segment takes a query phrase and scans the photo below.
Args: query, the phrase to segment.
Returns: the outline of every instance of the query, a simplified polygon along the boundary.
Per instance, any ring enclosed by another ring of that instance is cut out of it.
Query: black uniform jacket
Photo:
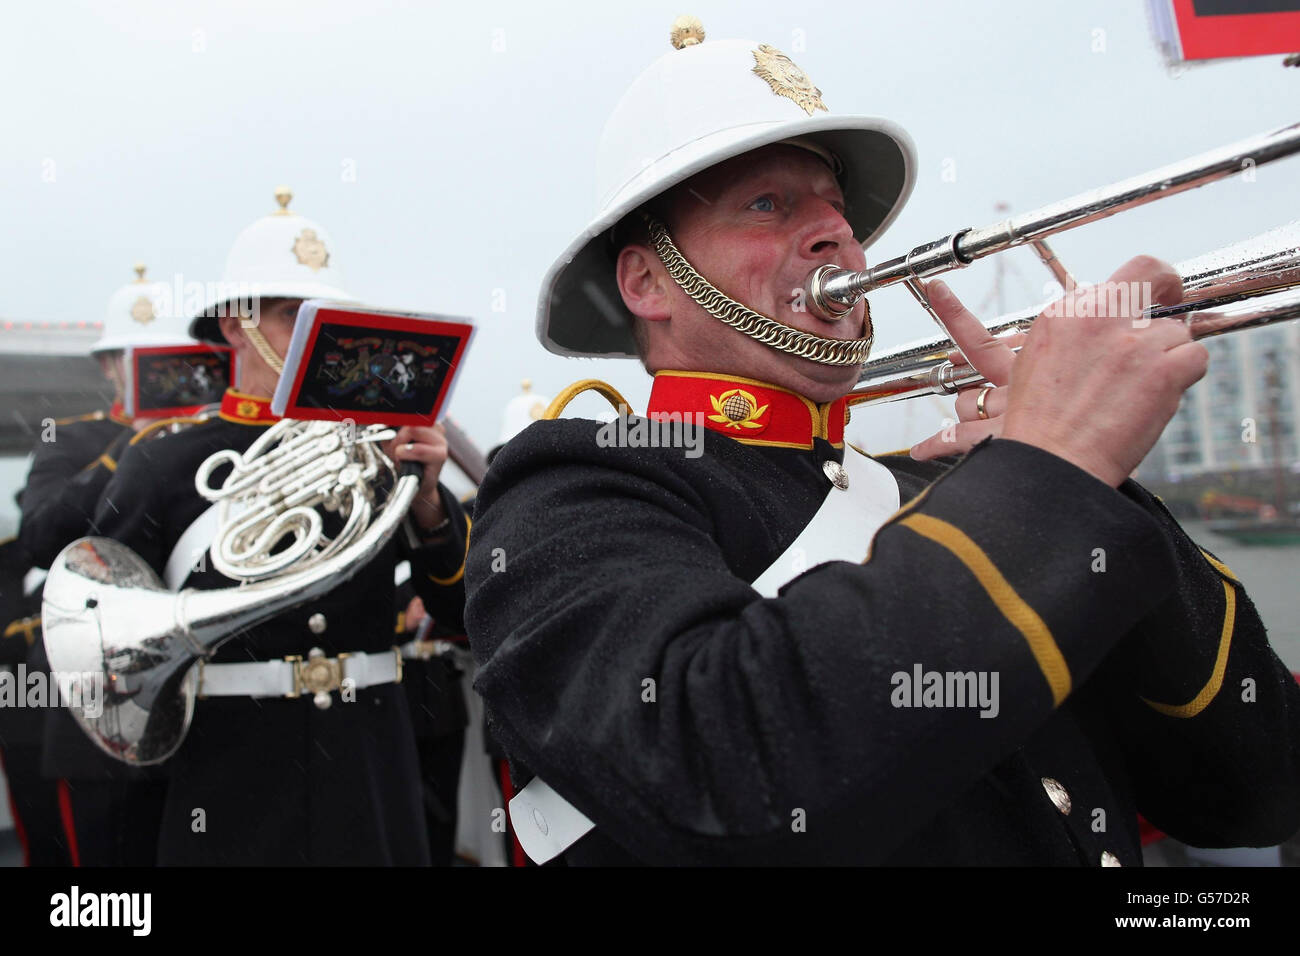
[[[19,538],[37,566],[47,568],[66,545],[86,534],[103,489],[116,467],[116,459],[133,433],[128,421],[115,412],[98,413],[54,422],[50,441],[43,441],[37,445],[26,485],[22,493]]]
[[[35,646],[41,637],[38,599],[24,595],[23,584],[25,576],[31,565],[31,558],[15,536],[0,542],[0,667],[11,670],[15,693],[22,693],[26,688],[17,684],[18,666],[23,665],[30,673]],[[24,744],[30,746],[40,744],[43,710],[24,707],[5,706],[0,702],[0,749]]]
[[[1060,458],[1013,440],[989,440],[960,459],[920,464],[901,454],[878,458],[895,476],[904,506],[876,535],[862,562],[836,561],[808,570],[767,600],[748,585],[788,547],[830,490],[822,462],[844,455],[835,426],[844,406],[817,406],[799,397],[812,413],[802,441],[752,445],[709,429],[700,458],[671,447],[607,447],[599,421],[564,420],[536,422],[501,451],[480,490],[467,569],[467,625],[492,730],[512,759],[518,784],[537,774],[597,824],[565,857],[571,863],[1100,864],[1140,864],[1137,813],[1181,840],[1205,846],[1274,845],[1300,826],[1300,688],[1272,651],[1250,600],[1232,573],[1193,544],[1157,500],[1131,481],[1117,491]],[[923,671],[998,673],[1000,700],[996,718],[971,707],[904,706],[895,691],[918,664]],[[750,384],[749,416],[781,391]],[[720,421],[740,414],[713,402]]]
[[[405,694],[395,683],[356,690],[354,702],[343,702],[337,692],[329,709],[316,708],[309,694],[299,699],[210,698],[197,701],[193,724],[180,750],[168,762],[171,780],[159,848],[160,864],[425,864],[428,860],[415,749]],[[125,542],[161,575],[170,553],[188,526],[210,506],[195,490],[195,471],[208,456],[221,449],[245,450],[272,422],[265,401],[227,392],[252,411],[245,415],[228,413],[155,440],[139,440],[128,449],[105,493],[95,520],[101,534]],[[316,646],[331,657],[340,652],[386,652],[393,647],[394,570],[399,545],[392,540],[379,555],[324,597],[238,632],[215,652],[214,662],[259,661],[306,654]],[[410,552],[416,588],[435,617],[461,621],[466,518],[453,494],[441,493],[453,526],[447,542]],[[236,583],[207,566],[190,574],[185,586],[206,589],[235,587]],[[324,616],[325,630],[314,634],[307,622],[315,614]],[[224,467],[213,475],[218,486],[229,470]]]
[[[117,404],[112,409],[56,421],[51,430],[36,447],[28,479],[20,497],[21,519],[18,537],[33,566],[47,568],[68,543],[91,533],[91,522],[100,496],[116,468],[117,459],[135,432]],[[50,778],[124,779],[140,775],[98,751],[67,713],[53,708],[43,712],[28,711],[23,721],[28,741],[43,744],[42,773]],[[28,671],[49,670],[40,629],[40,602],[37,596],[24,629],[32,631],[27,661]]]

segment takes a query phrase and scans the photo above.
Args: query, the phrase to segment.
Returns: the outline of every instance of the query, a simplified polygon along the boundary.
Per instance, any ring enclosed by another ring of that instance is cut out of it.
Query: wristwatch
[[[415,550],[436,543],[447,537],[452,525],[450,515],[434,527],[426,530],[418,527],[408,515],[403,521],[403,525],[408,545]]]

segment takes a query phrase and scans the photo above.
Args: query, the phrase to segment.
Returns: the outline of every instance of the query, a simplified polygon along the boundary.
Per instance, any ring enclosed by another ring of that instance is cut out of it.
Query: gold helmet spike
[[[136,277],[136,282],[144,283],[145,277],[146,268],[145,264],[137,262],[133,267]]]
[[[673,47],[680,50],[686,47],[700,44],[705,38],[704,26],[699,18],[689,15],[684,15],[676,18],[671,26],[670,39]]]

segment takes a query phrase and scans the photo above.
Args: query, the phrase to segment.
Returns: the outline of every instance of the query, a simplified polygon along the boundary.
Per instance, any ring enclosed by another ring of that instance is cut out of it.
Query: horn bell
[[[84,538],[66,547],[54,561],[44,585],[42,620],[48,663],[63,687],[80,683],[81,705],[65,708],[98,747],[109,755],[134,766],[162,762],[179,748],[192,719],[196,688],[187,678],[197,654],[190,635],[176,620],[177,595],[169,592],[145,561],[120,542],[105,538]],[[94,700],[86,681],[102,681],[97,707],[85,706]]]

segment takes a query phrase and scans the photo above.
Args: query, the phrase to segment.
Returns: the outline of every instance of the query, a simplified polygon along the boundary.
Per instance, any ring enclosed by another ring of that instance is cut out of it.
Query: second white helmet
[[[217,318],[229,304],[263,298],[313,298],[352,299],[344,289],[345,280],[335,259],[333,245],[328,233],[319,224],[287,209],[293,193],[286,187],[278,187],[274,194],[280,209],[257,220],[242,231],[236,239],[227,258],[221,282],[207,292],[203,309],[190,321],[190,334],[198,340],[225,344]]]
[[[90,348],[92,354],[134,347],[147,347],[194,344],[186,332],[187,320],[183,314],[178,314],[171,288],[165,283],[148,281],[144,278],[145,265],[136,264],[136,280],[121,287],[110,297],[104,321],[102,335]]]

